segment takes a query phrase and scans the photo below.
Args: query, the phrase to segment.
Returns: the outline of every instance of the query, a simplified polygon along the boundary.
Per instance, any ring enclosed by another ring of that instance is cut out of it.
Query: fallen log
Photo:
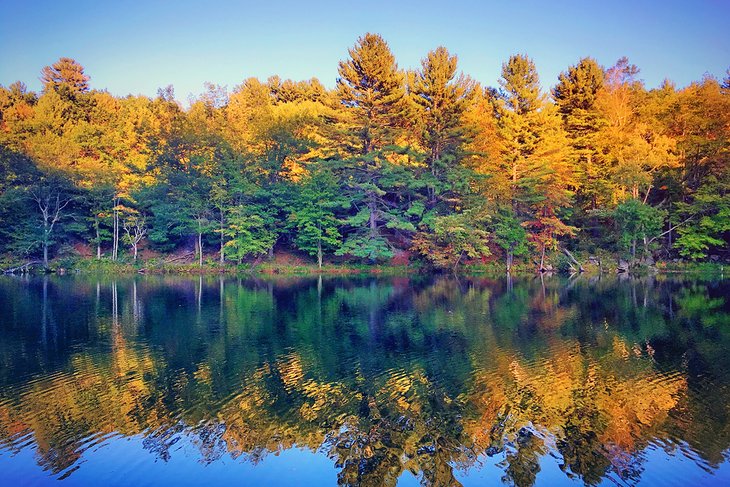
[[[150,268],[155,266],[160,266],[181,260],[187,258],[191,256],[195,253],[191,251],[181,255],[167,259],[163,262],[154,264],[150,264],[138,270],[137,272],[142,274],[146,272]]]
[[[41,264],[41,261],[31,261],[15,267],[3,270],[3,274],[14,274],[18,271],[21,271],[21,273],[25,273],[29,272],[31,266],[38,264]]]
[[[571,253],[565,248],[561,249],[565,255],[570,259],[573,264],[577,266],[578,272],[582,273],[584,272],[584,268],[583,267]]]

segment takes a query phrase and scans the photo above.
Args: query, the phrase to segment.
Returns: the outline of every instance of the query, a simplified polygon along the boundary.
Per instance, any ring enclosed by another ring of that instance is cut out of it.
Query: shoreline
[[[716,274],[724,278],[725,268],[730,266],[723,262],[658,262],[652,266],[637,266],[627,271],[619,271],[615,262],[600,269],[596,264],[584,264],[584,272],[571,271],[563,269],[553,269],[541,273],[534,266],[523,264],[515,265],[509,274],[501,263],[465,265],[455,270],[435,269],[424,265],[419,262],[408,265],[374,264],[328,264],[320,268],[315,264],[299,264],[267,262],[254,265],[246,264],[241,265],[229,264],[222,266],[218,264],[205,264],[201,267],[196,263],[157,264],[149,261],[136,265],[132,263],[92,259],[76,259],[73,263],[60,261],[52,262],[48,270],[44,271],[37,262],[27,265],[16,263],[15,267],[6,265],[0,271],[0,275],[117,275],[121,276],[136,275],[174,275],[207,276],[218,275],[239,276],[243,275],[260,276],[358,276],[368,275],[378,276],[433,275],[443,274],[496,276],[497,275],[527,276],[554,275],[573,276],[577,275],[596,276],[628,275],[633,276],[680,274]],[[14,268],[17,272],[6,272]]]

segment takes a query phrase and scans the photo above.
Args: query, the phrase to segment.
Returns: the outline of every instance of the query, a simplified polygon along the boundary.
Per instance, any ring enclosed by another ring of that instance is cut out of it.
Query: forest
[[[247,79],[232,89],[211,83],[185,107],[177,100],[172,86],[161,88],[155,98],[138,95],[119,97],[94,87],[80,62],[65,57],[40,72],[43,89],[36,94],[19,81],[0,89],[0,261],[5,268],[33,262],[48,270],[60,259],[96,260],[140,267],[146,259],[176,256],[202,268],[250,267],[283,253],[306,257],[313,267],[336,263],[379,264],[398,263],[442,270],[489,263],[504,269],[580,269],[587,260],[622,261],[629,267],[677,260],[730,261],[730,75],[721,81],[708,75],[680,89],[669,80],[654,89],[645,87],[638,68],[624,57],[608,68],[588,56],[567,67],[551,88],[543,87],[532,58],[520,53],[503,62],[498,86],[485,86],[459,71],[457,57],[442,46],[427,53],[417,70],[402,70],[384,38],[368,32],[343,54],[334,90],[317,80]]]

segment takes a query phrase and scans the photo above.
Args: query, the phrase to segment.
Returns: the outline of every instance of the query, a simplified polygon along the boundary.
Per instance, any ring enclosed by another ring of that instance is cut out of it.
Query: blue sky
[[[232,88],[250,75],[264,79],[273,74],[294,79],[317,77],[329,88],[335,84],[338,61],[347,57],[347,51],[364,32],[379,32],[390,45],[401,67],[416,67],[428,51],[442,44],[459,57],[460,69],[486,85],[496,85],[502,63],[513,53],[526,53],[535,60],[544,88],[554,85],[557,75],[583,56],[591,56],[607,67],[624,55],[641,69],[640,77],[652,88],[668,77],[681,87],[709,73],[721,79],[730,64],[730,0],[640,0],[470,1],[321,1],[263,0],[252,2],[152,1],[77,1],[0,0],[0,85],[22,80],[33,90],[40,89],[39,70],[63,56],[73,57],[84,66],[94,88],[107,89],[115,95],[138,94],[154,95],[158,87],[174,84],[177,97],[184,102],[190,93],[201,93],[205,80]]]

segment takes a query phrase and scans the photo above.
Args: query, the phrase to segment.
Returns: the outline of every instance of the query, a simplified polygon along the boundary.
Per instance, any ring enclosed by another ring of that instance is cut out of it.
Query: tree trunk
[[[545,245],[543,243],[542,247],[540,265],[540,269],[539,269],[541,273],[544,272],[545,268],[544,267],[545,249]]]
[[[44,220],[43,225],[44,223],[43,238],[43,263],[44,269],[48,269],[48,246],[49,236],[48,221],[48,217],[44,214]]]
[[[199,267],[201,267],[202,269],[203,262],[203,258],[202,237],[202,233],[198,232],[198,240],[199,260]]]
[[[118,259],[119,237],[119,215],[117,207],[118,205],[118,198],[115,197],[113,200],[113,241],[112,256],[112,260],[116,261]]]
[[[99,224],[98,217],[94,219],[96,237],[97,249],[97,260],[101,260],[101,243],[99,229]]]
[[[224,254],[224,232],[223,234],[224,226],[223,213],[221,209],[220,216],[220,253],[219,257],[220,265],[223,266],[224,264],[225,259]]]
[[[322,249],[321,240],[318,240],[317,250],[318,264],[319,269],[323,268],[322,267]]]
[[[377,233],[377,224],[376,211],[377,211],[375,202],[372,194],[369,199],[368,205],[370,214],[369,215],[369,221],[371,239],[372,238],[376,237]]]
[[[636,250],[636,239],[633,239],[632,242],[631,252],[632,254],[632,263],[635,262]]]
[[[564,254],[569,257],[569,258],[572,262],[574,264],[578,267],[578,271],[582,273],[583,271],[584,273],[584,269],[583,267],[572,254],[567,249],[563,249]]]
[[[668,236],[668,248],[671,249],[672,247],[672,230],[671,221],[668,221],[668,224],[669,228],[667,232]]]

